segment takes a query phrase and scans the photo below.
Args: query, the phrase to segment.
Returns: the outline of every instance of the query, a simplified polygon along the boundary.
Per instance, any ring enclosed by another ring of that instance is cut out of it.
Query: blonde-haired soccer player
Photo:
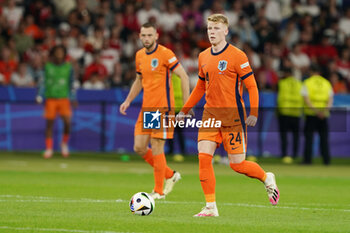
[[[154,168],[154,175],[155,187],[151,194],[154,199],[162,199],[172,191],[174,185],[181,177],[179,173],[171,169],[167,166],[164,151],[165,140],[173,137],[173,131],[168,129],[152,130],[147,130],[143,129],[143,112],[148,110],[155,111],[159,110],[163,114],[169,114],[174,106],[174,96],[169,73],[173,72],[181,78],[182,85],[183,101],[186,102],[189,96],[189,82],[188,77],[185,71],[173,52],[167,48],[157,43],[158,35],[155,26],[149,23],[145,23],[141,28],[139,36],[143,44],[144,48],[139,50],[136,54],[135,64],[136,66],[136,78],[125,101],[120,107],[121,114],[126,115],[126,111],[130,104],[143,88],[143,99],[142,108],[135,126],[134,137],[134,149],[136,153],[142,156],[144,160]],[[147,147],[151,143],[151,149]],[[166,179],[164,187],[164,178]]]
[[[257,121],[259,96],[257,87],[253,73],[245,53],[234,46],[227,43],[225,37],[228,33],[228,22],[227,17],[221,14],[215,14],[208,17],[207,22],[207,33],[212,46],[201,53],[198,60],[199,78],[196,86],[184,106],[182,110],[178,115],[177,120],[183,119],[188,110],[192,108],[201,98],[205,94],[206,103],[204,107],[203,120],[210,118],[214,118],[222,121],[222,128],[206,130],[199,129],[198,138],[199,177],[206,201],[206,206],[194,217],[200,217],[219,216],[216,204],[215,193],[215,179],[214,170],[212,164],[213,155],[218,145],[223,143],[224,147],[228,154],[230,166],[234,171],[259,180],[264,183],[267,191],[270,202],[274,205],[278,204],[279,196],[279,191],[276,184],[274,174],[265,172],[257,163],[246,160],[247,136],[246,126],[255,126]],[[246,118],[244,103],[242,98],[243,88],[243,82],[249,92],[250,106],[251,104],[250,115]]]

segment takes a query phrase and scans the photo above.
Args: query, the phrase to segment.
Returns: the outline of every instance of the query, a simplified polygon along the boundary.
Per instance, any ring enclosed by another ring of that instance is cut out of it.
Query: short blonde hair
[[[208,21],[216,23],[222,23],[227,26],[228,26],[229,22],[228,24],[228,19],[225,15],[221,14],[214,14],[210,15],[207,19],[207,21]]]

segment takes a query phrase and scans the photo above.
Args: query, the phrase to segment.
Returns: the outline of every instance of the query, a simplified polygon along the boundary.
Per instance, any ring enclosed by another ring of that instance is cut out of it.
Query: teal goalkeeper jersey
[[[53,63],[49,62],[44,66],[44,94],[45,98],[73,98],[72,92],[73,80],[73,69],[71,63],[65,63],[58,65]]]

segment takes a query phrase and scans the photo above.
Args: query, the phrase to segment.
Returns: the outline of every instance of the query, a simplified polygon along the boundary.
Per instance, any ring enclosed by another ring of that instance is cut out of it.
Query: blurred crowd
[[[210,46],[206,33],[206,17],[213,13],[224,13],[229,19],[229,30],[228,41],[246,52],[248,56],[260,89],[275,91],[279,80],[285,68],[292,69],[294,76],[301,80],[308,78],[310,65],[316,63],[322,67],[323,76],[331,82],[335,93],[348,93],[350,89],[350,1],[346,0],[199,0],[156,0],[18,0],[0,0],[0,85],[12,85],[20,87],[35,87],[43,75],[43,66],[48,59],[50,48],[58,44],[63,44],[67,49],[67,60],[73,63],[75,74],[75,84],[76,88],[95,89],[102,89],[118,87],[129,87],[135,77],[134,56],[136,51],[143,47],[138,38],[140,25],[148,21],[155,23],[158,27],[160,36],[159,42],[173,50],[189,75],[191,86],[194,86],[197,80],[197,57],[199,52]]]

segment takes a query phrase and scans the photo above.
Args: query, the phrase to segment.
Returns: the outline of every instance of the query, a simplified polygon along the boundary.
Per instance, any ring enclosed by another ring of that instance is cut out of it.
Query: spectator
[[[105,22],[105,26],[109,27],[113,26],[113,21],[114,15],[111,9],[111,5],[109,0],[101,0],[100,5],[97,11],[98,13],[99,14],[104,16]]]
[[[299,41],[300,33],[294,20],[289,20],[287,23],[287,27],[280,31],[280,36],[283,41],[289,49],[296,43]]]
[[[245,43],[243,46],[243,49],[247,56],[251,66],[253,70],[258,70],[261,66],[261,60],[258,54],[254,51],[252,47],[249,43]]]
[[[93,34],[87,38],[88,43],[91,45],[94,50],[101,50],[102,48],[104,39],[103,30],[102,28],[95,28]]]
[[[298,13],[298,14],[303,15],[307,14],[308,15],[312,15],[310,16],[315,17],[319,16],[320,12],[320,9],[318,5],[316,0],[307,0],[307,2],[306,4],[298,5],[300,6],[296,9]]]
[[[317,44],[315,53],[318,64],[319,64],[322,66],[326,65],[328,62],[328,61],[333,59],[334,60],[338,58],[338,53],[336,49],[333,45],[331,45],[329,41],[329,37],[326,35],[325,35],[322,37],[321,44],[318,45]]]
[[[265,4],[265,16],[269,22],[274,23],[276,24],[281,22],[282,18],[280,5],[279,1],[271,0],[264,0]]]
[[[92,74],[96,73],[100,76],[99,77],[103,82],[107,80],[108,74],[107,68],[102,64],[101,60],[100,51],[95,51],[93,57],[93,61],[90,65],[86,67],[85,72],[83,79],[83,83],[91,78]]]
[[[345,49],[341,51],[341,54],[339,59],[337,59],[336,64],[336,68],[340,75],[350,83],[350,49]]]
[[[345,81],[339,77],[340,76],[336,73],[331,73],[330,76],[330,81],[332,85],[334,94],[345,94],[347,93],[347,89]]]
[[[301,51],[301,44],[297,44],[299,43],[293,45],[291,53],[290,52],[289,57],[293,65],[294,69],[294,75],[300,80],[304,74],[306,74],[310,65],[310,59],[306,54]]]
[[[96,72],[95,72],[91,74],[89,80],[88,80],[83,83],[83,89],[96,90],[101,90],[105,89],[105,85],[104,84],[101,80],[104,79]]]
[[[33,54],[33,55],[29,61],[29,66],[27,67],[29,75],[32,77],[35,84],[38,85],[39,81],[39,80],[43,80],[44,76],[43,60],[40,54]]]
[[[32,15],[27,15],[25,18],[25,22],[26,28],[24,30],[26,35],[30,36],[35,40],[42,39],[44,35],[40,27],[35,23],[34,18]]]
[[[157,23],[161,22],[160,21],[160,13],[158,9],[154,8],[153,9],[152,2],[154,1],[150,0],[144,0],[143,3],[143,5],[137,13],[137,19],[139,24],[142,25],[145,23],[150,21],[150,18],[154,18]]]
[[[271,56],[265,56],[262,63],[263,64],[261,68],[257,71],[257,83],[259,87],[259,89],[266,90],[276,90],[276,86],[278,81],[278,76],[276,72],[272,67],[273,60]]]
[[[13,31],[17,31],[16,30],[22,18],[24,9],[21,7],[16,6],[16,1],[14,0],[8,0],[7,3],[7,4],[3,9],[3,14],[8,24]]]
[[[68,54],[71,58],[72,60],[77,61],[82,68],[83,68],[92,63],[93,59],[93,58],[90,51],[94,50],[93,49],[87,42],[86,37],[84,34],[80,34],[78,38],[77,45],[76,47],[69,48],[68,50]]]
[[[94,25],[89,26],[87,33],[90,38],[91,35],[92,37],[94,33],[96,28],[98,28],[102,30],[103,34],[103,38],[108,38],[110,35],[110,31],[106,24],[105,16],[101,14],[96,17],[96,20]]]
[[[198,30],[202,28],[203,24],[203,18],[202,14],[200,10],[201,4],[201,0],[192,0],[190,5],[185,5],[182,11],[182,16],[184,21],[187,22],[188,22],[189,19],[193,19],[196,30]]]
[[[139,29],[139,24],[138,20],[136,16],[134,5],[130,3],[127,3],[125,7],[124,13],[123,16],[123,26],[130,32],[137,32]]]
[[[4,81],[2,82],[6,85],[7,84],[9,84],[12,74],[17,68],[18,63],[16,59],[12,58],[11,57],[11,51],[8,46],[7,48],[6,46],[2,48],[1,53],[0,68],[0,72],[4,77]]]
[[[108,74],[108,76],[111,76],[116,73],[116,71],[121,69],[120,67],[119,58],[119,54],[117,50],[112,48],[109,46],[109,42],[108,40],[104,40],[103,44],[103,48],[101,51],[100,55],[101,63],[106,67]]]
[[[255,30],[252,28],[249,21],[245,16],[241,15],[239,18],[238,22],[236,27],[234,27],[233,32],[234,32],[238,35],[242,42],[243,43],[249,43],[253,48],[257,48],[259,43]]]
[[[17,32],[13,37],[15,41],[16,45],[16,49],[19,53],[21,56],[29,49],[34,46],[34,42],[33,38],[25,33],[25,25],[22,21],[19,25],[18,31]]]
[[[345,13],[345,17],[342,17],[339,22],[339,27],[342,32],[348,37],[350,36],[350,8],[349,8],[347,9],[346,9]]]
[[[181,15],[178,12],[174,1],[168,1],[167,4],[166,11],[161,14],[161,18],[159,23],[162,29],[166,32],[170,32],[174,30],[177,24],[181,24],[183,23],[183,19]]]
[[[200,52],[201,51],[197,48],[193,48],[195,49],[191,50],[191,53],[189,57],[183,57],[185,58],[179,60],[182,60],[182,64],[185,70],[189,77],[190,88],[192,89],[196,86],[198,78],[198,56]]]
[[[17,87],[33,87],[34,85],[34,80],[30,73],[28,72],[26,63],[20,63],[18,66],[18,71],[13,73],[11,76],[11,84]]]

